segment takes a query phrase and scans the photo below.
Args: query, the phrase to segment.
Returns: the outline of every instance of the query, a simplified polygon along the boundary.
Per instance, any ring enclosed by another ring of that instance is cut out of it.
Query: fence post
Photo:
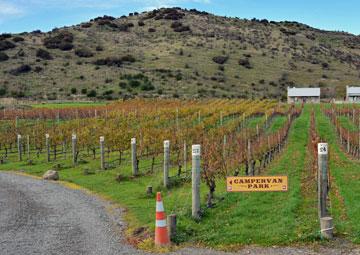
[[[46,145],[47,157],[47,162],[50,162],[50,140],[49,142],[50,138],[49,134],[45,134],[46,142],[45,140]]]
[[[17,141],[18,153],[18,157],[19,161],[22,161],[22,148],[21,143],[22,137],[19,133],[17,136]]]
[[[132,138],[131,141],[131,152],[132,164],[132,168],[133,176],[137,176],[138,174],[138,168],[137,157],[136,138]]]
[[[265,128],[268,128],[268,116],[266,112],[265,115]]]
[[[220,115],[220,126],[224,125],[223,124],[223,114],[221,110]]]
[[[105,170],[104,152],[104,143],[105,139],[104,136],[100,136],[100,153],[101,169],[104,170]]]
[[[183,156],[183,169],[185,173],[187,170],[187,147],[186,140],[184,140]]]
[[[192,217],[197,220],[200,219],[200,161],[201,149],[201,145],[192,145]]]
[[[27,158],[30,159],[30,137],[31,136],[27,135]]]
[[[198,111],[198,123],[201,123],[201,113],[202,112]]]
[[[223,137],[223,157],[225,161],[226,155],[226,151],[227,141],[227,137],[225,134]]]
[[[72,134],[72,163],[75,165],[77,161],[77,138],[76,134]]]
[[[348,129],[347,134],[347,153],[350,153],[350,132]]]
[[[328,144],[326,143],[318,143],[318,200],[319,218],[325,217],[328,216],[327,207],[326,203],[328,192]]]
[[[167,216],[167,223],[169,239],[172,241],[173,241],[176,236],[176,226],[177,222],[176,218],[176,214],[171,214]]]
[[[164,143],[164,158],[163,175],[163,184],[165,188],[168,188],[169,183],[169,175],[170,157],[170,142],[169,140],[165,140]]]

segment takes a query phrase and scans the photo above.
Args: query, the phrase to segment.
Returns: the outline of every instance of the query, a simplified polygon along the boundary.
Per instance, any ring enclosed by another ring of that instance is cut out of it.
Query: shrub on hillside
[[[39,66],[37,66],[34,68],[34,72],[39,73],[44,70],[43,69],[43,68]]]
[[[155,89],[155,88],[152,84],[151,82],[146,82],[142,84],[140,88],[141,90],[146,91],[150,91]]]
[[[106,15],[102,16],[103,17],[100,16],[90,21],[94,21],[107,20],[111,20],[109,21],[115,20],[115,17]]]
[[[19,42],[24,41],[24,38],[19,36],[17,36],[11,39],[15,42]]]
[[[72,41],[73,43],[74,38],[73,34],[70,32],[66,31],[62,31],[53,36],[48,37],[44,39],[44,46],[49,49],[54,49],[69,50],[73,48]]]
[[[191,30],[189,26],[179,26],[181,27],[177,27],[173,29],[175,33],[176,32],[182,32],[191,31]]]
[[[31,71],[31,67],[28,65],[24,64],[16,68],[9,71],[9,73],[16,76],[21,74],[30,72]]]
[[[6,53],[2,52],[0,52],[0,62],[6,61],[10,58],[9,57]]]
[[[63,51],[69,51],[73,49],[74,45],[71,43],[67,42],[63,42],[59,44],[58,48]]]
[[[176,21],[171,24],[171,28],[175,29],[176,28],[181,27],[184,25],[181,23],[182,22]]]
[[[229,57],[227,56],[216,56],[212,58],[213,61],[218,64],[222,64],[221,65],[226,63]]]
[[[1,41],[0,42],[0,51],[3,51],[14,48],[17,46],[15,44],[7,40],[3,40]]]
[[[250,63],[249,59],[245,58],[247,59],[241,59],[238,61],[239,65],[243,66],[248,69],[251,69],[252,67]]]
[[[144,26],[145,26],[145,24],[143,20],[139,20],[138,22],[138,26],[141,26],[139,27]]]
[[[91,22],[88,22],[81,24],[81,27],[84,28],[89,28],[93,25],[92,24]]]
[[[129,62],[132,63],[136,61],[136,59],[131,55],[126,55],[122,57],[121,60],[125,62]]]
[[[12,37],[12,35],[7,33],[4,33],[0,35],[0,40],[3,40],[8,39]]]
[[[40,49],[37,50],[36,55],[38,57],[45,60],[49,60],[53,59],[53,58],[49,52],[45,50],[40,48]]]
[[[103,51],[104,50],[103,47],[98,45],[98,47],[97,45],[95,49],[97,50],[95,51]]]
[[[148,31],[149,32],[151,33],[156,32],[156,29],[154,28],[149,28]]]
[[[101,59],[97,59],[94,63],[95,65],[99,65],[99,66],[103,65],[112,66],[116,66],[120,67],[121,66],[123,62],[121,58],[115,57],[106,57],[108,58]]]
[[[75,52],[76,55],[83,58],[88,58],[93,56],[94,55],[91,51],[90,49],[86,48],[78,48],[80,49],[76,49]]]
[[[92,90],[88,92],[87,95],[89,97],[96,97],[97,93],[95,90]]]

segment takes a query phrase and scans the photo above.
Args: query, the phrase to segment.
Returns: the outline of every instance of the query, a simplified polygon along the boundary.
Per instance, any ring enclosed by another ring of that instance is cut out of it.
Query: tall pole
[[[201,145],[192,145],[192,217],[197,220],[200,219],[200,165],[201,149]]]
[[[131,141],[131,152],[132,164],[132,168],[133,176],[137,176],[138,174],[138,168],[137,157],[136,138],[132,138]]]
[[[183,169],[185,173],[187,170],[187,147],[186,140],[184,140],[183,155]]]
[[[18,157],[19,161],[22,161],[22,144],[21,139],[22,141],[22,137],[19,133],[17,136],[17,141],[18,153]]]
[[[47,162],[50,162],[50,140],[49,142],[50,138],[49,134],[45,134],[45,137],[46,141],[45,139],[47,154]]]
[[[31,136],[27,135],[27,158],[30,159],[30,137]]]
[[[105,170],[105,166],[104,153],[104,143],[105,139],[104,136],[100,136],[100,152],[101,168],[103,170]]]
[[[72,161],[73,165],[75,165],[77,161],[77,138],[76,134],[72,134]]]
[[[327,201],[328,189],[328,144],[326,143],[318,143],[318,200],[319,218],[323,217],[328,216],[326,201]]]
[[[169,175],[170,157],[170,142],[169,140],[165,140],[164,143],[164,158],[163,175],[163,184],[165,188],[168,188],[169,182]]]

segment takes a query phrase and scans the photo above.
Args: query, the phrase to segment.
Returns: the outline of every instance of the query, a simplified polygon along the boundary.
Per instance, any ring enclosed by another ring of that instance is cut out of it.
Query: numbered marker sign
[[[164,143],[164,147],[169,147],[170,145],[170,141],[169,140],[165,140]]]
[[[326,143],[318,143],[318,153],[319,155],[323,155],[328,154],[328,144]]]
[[[136,138],[132,138],[131,140],[131,144],[136,144]]]
[[[199,145],[192,145],[192,156],[200,156],[201,150],[201,146]]]
[[[17,137],[19,139],[21,139],[21,135],[19,133]]]
[[[49,134],[45,134],[45,137],[48,138],[49,138]]]
[[[75,140],[76,138],[76,134],[72,134],[72,139]]]
[[[104,142],[105,139],[104,136],[100,136],[100,142]]]

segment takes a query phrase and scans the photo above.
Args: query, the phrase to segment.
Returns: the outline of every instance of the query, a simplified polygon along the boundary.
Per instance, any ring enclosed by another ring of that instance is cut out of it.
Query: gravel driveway
[[[126,244],[122,238],[121,232],[123,224],[121,218],[107,213],[106,209],[110,204],[82,191],[69,189],[59,184],[35,179],[28,177],[2,172],[0,176],[0,255],[27,255],[40,254],[49,255],[62,254],[67,255],[84,254],[88,255],[145,254]],[[359,250],[350,245],[341,243],[334,248],[317,247],[316,252],[306,248],[282,247],[265,248],[249,247],[241,249],[237,254],[317,254],[360,254]],[[186,248],[171,254],[187,255],[192,254],[200,255],[231,254],[211,250]]]

